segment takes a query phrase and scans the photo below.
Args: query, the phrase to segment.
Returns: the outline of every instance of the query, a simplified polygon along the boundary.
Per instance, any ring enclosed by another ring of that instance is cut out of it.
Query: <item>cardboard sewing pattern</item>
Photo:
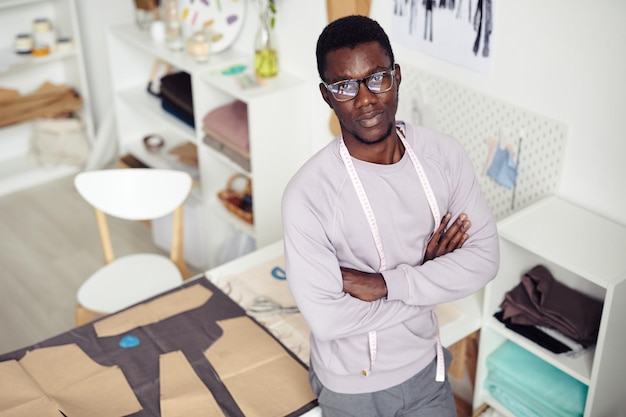
[[[215,368],[226,386],[237,402],[246,417],[284,416],[298,409],[301,405],[316,400],[309,384],[294,384],[294,381],[308,381],[308,371],[292,359],[278,342],[271,338],[248,317],[243,316],[217,322],[224,331],[224,335],[206,351],[205,355]]]
[[[0,355],[0,400],[0,417],[47,416],[46,412],[25,414],[3,414],[3,404],[29,406],[33,396],[29,391],[19,396],[13,395],[13,381],[5,377],[4,369],[14,370],[15,362],[46,349],[74,344],[97,366],[118,368],[134,393],[140,406],[138,411],[107,415],[139,417],[161,417],[161,378],[165,389],[163,406],[170,415],[163,417],[182,416],[193,416],[191,409],[195,402],[183,397],[179,400],[174,399],[177,393],[170,390],[172,381],[185,381],[197,391],[199,380],[212,395],[225,417],[244,417],[243,404],[248,404],[247,395],[258,399],[256,379],[242,379],[232,392],[215,366],[203,354],[223,338],[229,339],[219,322],[240,317],[246,318],[256,330],[252,345],[270,343],[284,352],[284,369],[273,369],[273,376],[302,389],[310,389],[305,365],[286,349],[255,321],[245,316],[245,311],[207,279],[197,279],[184,283],[181,287],[146,301],[139,305],[14,352]],[[82,399],[94,394],[103,399],[106,385],[80,387],[88,376],[76,372],[81,383],[70,388],[67,392],[77,391]],[[315,401],[295,403],[277,390],[266,398],[280,398],[293,406],[287,414],[291,417],[300,415],[314,407]],[[99,416],[93,409],[111,410],[110,404],[96,406],[92,403],[89,412],[69,412],[68,416]],[[57,373],[62,381],[67,373],[74,374],[73,367],[60,367]],[[118,406],[131,404],[119,394],[113,402]],[[106,329],[107,336],[97,337],[95,326]],[[127,347],[121,342],[130,337],[138,342]],[[72,364],[77,356],[75,352],[64,356]],[[49,361],[39,363],[39,367],[45,370]],[[4,399],[2,392],[9,392],[9,399]],[[46,407],[46,396],[39,400]],[[275,389],[284,385],[272,384]],[[197,307],[200,299],[206,301]],[[293,367],[301,369],[293,373]],[[29,386],[27,379],[22,385]],[[286,414],[263,414],[277,416]],[[170,356],[171,352],[181,352]]]
[[[279,256],[268,261],[250,268],[242,272],[219,277],[215,284],[220,288],[259,322],[264,326],[287,347],[298,356],[301,361],[308,365],[310,354],[310,347],[309,342],[310,330],[301,313],[282,313],[270,310],[266,312],[260,311],[255,312],[250,310],[261,297],[284,308],[289,308],[297,306],[286,281],[284,256]]]
[[[99,321],[94,324],[94,329],[99,337],[113,336],[118,335],[138,327],[147,325],[157,323],[164,319],[199,307],[207,302],[212,295],[212,291],[200,286],[194,285],[163,297],[158,298],[150,302],[139,304],[124,311]]]
[[[211,392],[197,375],[187,360],[182,351],[175,351],[161,355],[159,360],[161,397],[160,401],[161,417],[202,417],[206,416],[217,417],[223,417],[224,415]]]
[[[19,362],[14,360],[0,363],[0,404],[0,416],[5,417],[60,416],[59,410],[68,416],[115,417],[135,413],[142,408],[119,367],[115,366],[105,367],[96,363],[75,344],[68,344],[34,350],[27,353]]]

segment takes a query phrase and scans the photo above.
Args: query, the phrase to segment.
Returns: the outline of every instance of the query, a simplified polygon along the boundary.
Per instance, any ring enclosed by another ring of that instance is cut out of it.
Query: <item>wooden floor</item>
[[[73,177],[67,177],[0,197],[0,353],[8,352],[31,344],[71,329],[74,322],[74,309],[77,291],[81,283],[103,263],[93,209],[76,192],[73,185]],[[153,244],[149,228],[140,223],[109,219],[117,257],[137,250],[158,253],[164,253]],[[199,272],[192,269],[191,274]]]

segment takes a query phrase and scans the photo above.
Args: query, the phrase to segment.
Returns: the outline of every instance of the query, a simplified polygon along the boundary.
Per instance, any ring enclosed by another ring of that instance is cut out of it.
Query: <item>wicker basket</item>
[[[231,176],[225,188],[218,193],[218,197],[227,210],[242,220],[253,225],[252,200],[251,180],[243,174],[236,174]],[[237,181],[241,182],[242,180],[245,185],[242,189],[235,189],[234,186]]]

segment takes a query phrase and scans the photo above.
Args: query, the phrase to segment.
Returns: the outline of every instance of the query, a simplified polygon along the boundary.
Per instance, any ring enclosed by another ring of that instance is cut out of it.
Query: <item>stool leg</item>
[[[93,311],[86,308],[81,305],[76,305],[75,310],[75,326],[78,327],[88,323],[105,314]]]

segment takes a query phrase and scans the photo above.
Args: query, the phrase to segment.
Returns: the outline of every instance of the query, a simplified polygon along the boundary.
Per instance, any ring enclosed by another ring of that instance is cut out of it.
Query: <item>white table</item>
[[[241,283],[245,281],[246,273],[273,261],[284,268],[283,257],[283,240],[272,244],[210,270],[205,273],[206,278],[222,289],[246,309],[250,306],[257,294],[248,288],[241,288]],[[470,296],[453,302],[440,305],[436,309],[440,325],[440,334],[443,345],[448,347],[479,329],[481,325],[482,290]],[[294,315],[276,314],[255,315],[256,319],[278,338],[285,346],[293,351],[303,362],[308,364],[308,336],[309,330],[299,313]],[[321,416],[321,411],[318,407],[304,414],[307,417],[316,417]],[[239,288],[234,288],[233,282],[237,284]]]

